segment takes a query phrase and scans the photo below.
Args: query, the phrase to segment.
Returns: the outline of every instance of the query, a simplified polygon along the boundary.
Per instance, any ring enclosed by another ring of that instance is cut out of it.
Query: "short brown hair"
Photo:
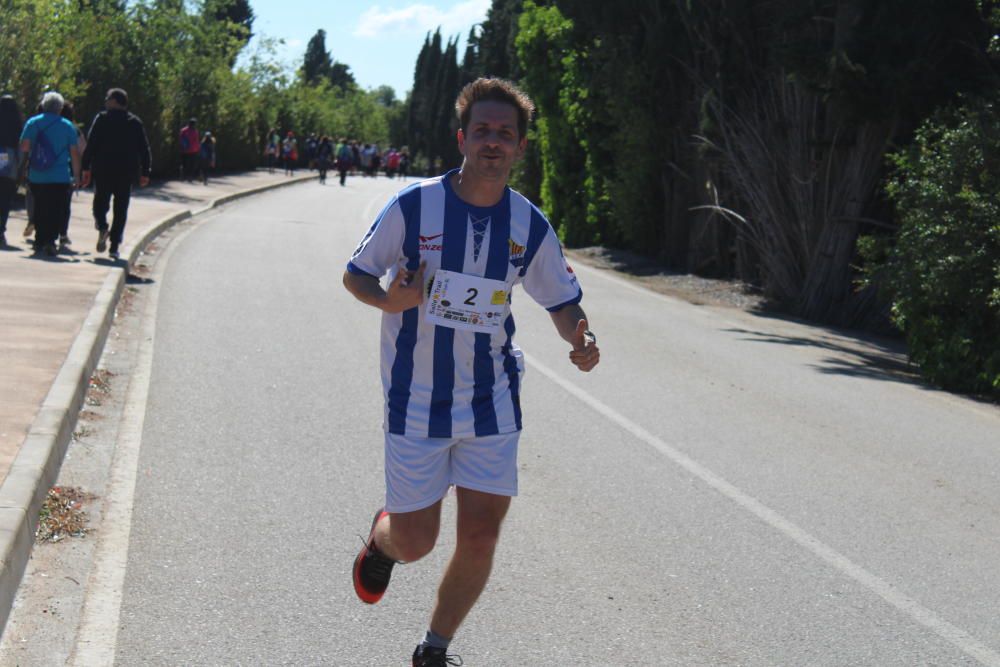
[[[471,115],[472,107],[476,102],[489,101],[506,103],[514,106],[518,114],[518,124],[519,138],[526,135],[528,122],[536,109],[531,99],[512,82],[506,79],[481,77],[466,85],[461,91],[456,99],[455,108],[461,128],[464,132],[467,128]]]

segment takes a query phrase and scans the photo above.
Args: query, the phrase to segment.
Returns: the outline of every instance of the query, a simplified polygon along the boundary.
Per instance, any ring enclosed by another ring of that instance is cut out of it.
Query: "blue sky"
[[[354,0],[334,0],[320,4],[314,0],[250,0],[256,19],[254,24],[255,42],[259,36],[283,39],[285,43],[279,50],[280,58],[296,69],[300,64],[309,40],[320,28],[326,30],[326,45],[333,58],[348,65],[360,86],[371,89],[384,84],[392,86],[400,99],[412,85],[414,65],[426,34],[440,26],[444,37],[460,36],[460,58],[469,29],[475,24],[483,21],[491,4],[490,0],[384,0],[373,2]]]

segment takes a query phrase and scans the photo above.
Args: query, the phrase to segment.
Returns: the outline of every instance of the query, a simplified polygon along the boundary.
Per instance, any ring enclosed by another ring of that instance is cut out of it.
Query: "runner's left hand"
[[[594,368],[600,361],[600,352],[595,340],[584,333],[588,331],[587,321],[584,319],[579,320],[573,336],[573,349],[569,354],[570,361],[579,368],[582,372],[588,372]]]

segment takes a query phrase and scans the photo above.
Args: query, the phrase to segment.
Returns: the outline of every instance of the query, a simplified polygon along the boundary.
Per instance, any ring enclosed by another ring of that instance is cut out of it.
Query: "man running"
[[[540,210],[506,185],[513,165],[525,152],[527,124],[535,108],[530,99],[510,82],[484,77],[465,86],[455,103],[460,125],[456,140],[464,160],[461,168],[407,187],[388,203],[353,255],[344,274],[344,286],[361,302],[383,310],[381,372],[385,398],[385,506],[376,512],[367,541],[354,562],[353,577],[356,593],[367,604],[377,603],[385,593],[394,564],[417,561],[432,550],[439,532],[442,501],[450,485],[457,488],[457,544],[441,581],[428,629],[411,660],[415,667],[455,664],[446,653],[450,640],[478,598],[489,576],[501,525],[517,487],[517,445],[521,427],[520,386],[524,358],[513,340],[515,328],[510,309],[511,288],[519,283],[534,300],[548,310],[559,335],[570,344],[569,360],[582,371],[591,371],[599,361],[599,351],[581,305],[582,291],[564,258],[558,238]],[[383,290],[378,280],[388,272],[388,288]]]

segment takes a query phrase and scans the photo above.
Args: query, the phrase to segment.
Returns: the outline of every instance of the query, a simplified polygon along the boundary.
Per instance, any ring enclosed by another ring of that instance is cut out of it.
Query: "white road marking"
[[[114,664],[124,582],[127,564],[138,463],[152,367],[159,290],[168,260],[181,239],[197,227],[193,225],[168,242],[153,268],[153,278],[140,325],[141,340],[137,348],[136,359],[127,390],[108,485],[105,513],[100,527],[101,537],[95,550],[94,562],[71,660],[75,667],[104,667]],[[199,224],[209,218],[199,218]]]
[[[764,504],[736,487],[721,477],[591,395],[532,357],[525,356],[525,362],[592,409],[658,451],[670,460],[816,556],[874,593],[894,607],[981,663],[990,667],[1000,667],[1000,655],[967,632],[950,623],[882,579],[855,563]]]

